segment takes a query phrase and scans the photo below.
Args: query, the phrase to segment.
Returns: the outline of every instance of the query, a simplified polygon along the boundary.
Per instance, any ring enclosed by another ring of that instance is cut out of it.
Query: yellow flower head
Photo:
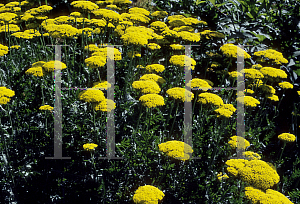
[[[212,88],[209,84],[205,79],[201,79],[196,78],[192,79],[189,83],[188,81],[187,86],[192,88],[196,88],[206,91],[211,88]]]
[[[99,8],[99,6],[92,2],[88,1],[74,1],[70,4],[76,8],[79,8],[83,10],[93,11]]]
[[[165,11],[156,11],[154,12],[150,15],[159,19],[163,19],[164,18],[169,14]]]
[[[45,73],[45,72],[42,67],[34,67],[30,68],[24,73],[29,74],[39,77],[43,77]]]
[[[293,85],[291,83],[287,82],[282,82],[278,84],[280,88],[285,89],[293,89]]]
[[[9,99],[15,95],[15,92],[11,90],[6,88],[7,87],[0,87],[0,104],[3,105],[1,104],[6,104],[12,99]]]
[[[167,94],[171,97],[175,99],[178,99],[182,101],[183,102],[187,101],[188,102],[192,102],[190,101],[194,98],[194,94],[191,92],[186,90],[185,88],[175,87],[176,88],[172,88],[167,90]]]
[[[189,159],[191,155],[193,152],[193,150],[191,146],[183,142],[174,140],[173,141],[169,141],[158,145],[160,151],[165,153],[169,156],[176,159],[184,161]]]
[[[245,78],[248,79],[259,79],[264,78],[264,76],[259,70],[253,69],[244,69],[240,71],[242,72],[240,73],[245,73]]]
[[[107,59],[106,57],[102,56],[93,56],[91,57],[90,57],[86,59],[85,58],[85,63],[86,63],[88,67],[92,68],[96,68],[105,66]]]
[[[220,105],[221,107],[224,103],[221,97],[215,94],[211,93],[202,93],[198,95],[199,99],[200,100],[196,101],[202,104],[209,104],[220,107]]]
[[[225,180],[229,178],[227,174],[222,175],[222,172],[220,172],[217,176],[219,181]]]
[[[145,68],[147,71],[151,73],[152,72],[163,72],[165,69],[164,65],[158,64],[150,64],[152,65],[147,65]]]
[[[1,13],[0,16],[0,20],[4,21],[5,22],[9,22],[18,16],[16,15],[18,14],[6,12],[5,13]]]
[[[158,94],[161,90],[159,86],[156,82],[152,81],[134,81],[132,85],[133,88],[138,89],[143,93],[148,94]]]
[[[93,143],[87,143],[83,145],[84,150],[89,150],[87,151],[94,150],[97,146],[98,148],[98,145]]]
[[[54,108],[52,106],[48,105],[43,105],[45,106],[42,106],[38,109],[41,110],[47,110],[52,111]]]
[[[85,90],[81,92],[80,92],[78,96],[80,100],[82,100],[86,102],[100,102],[104,100],[105,100],[105,98],[104,93],[100,90],[96,90],[92,88],[92,89]]]
[[[281,78],[279,79],[287,78],[287,74],[283,70],[270,67],[264,67],[260,69],[260,71],[265,77],[270,78]]]
[[[8,47],[1,44],[0,45],[0,56],[4,56],[4,55],[8,54],[9,49],[8,48]]]
[[[101,84],[101,82],[97,82],[93,83],[93,87],[91,88],[100,88],[102,90],[106,90],[111,87],[111,84],[106,81],[102,82]]]
[[[92,104],[93,108],[97,111],[99,110],[103,112],[109,112],[117,107],[116,106],[116,105],[114,101],[109,99],[106,99],[100,102],[94,103]]]
[[[60,25],[53,25],[52,27],[48,26],[47,28],[50,36],[54,38],[77,38],[77,34],[78,35],[80,34],[79,30],[75,28],[70,25],[64,24]]]
[[[267,49],[269,50],[255,52],[254,55],[259,57],[263,57],[268,59],[277,64],[288,63],[288,60],[283,57],[282,53],[281,53],[277,51],[272,49]]]
[[[223,53],[225,55],[228,57],[238,58],[237,57],[237,53],[239,57],[243,57],[244,55],[244,59],[248,59],[252,57],[246,52],[239,47],[230,43],[228,44],[226,44],[220,47],[220,49]]]
[[[237,100],[238,102],[243,104],[248,107],[255,107],[259,104],[261,103],[256,99],[250,96],[243,96],[245,97],[241,96],[243,97],[238,97]]]
[[[133,195],[133,200],[135,204],[151,204],[158,203],[159,200],[162,200],[165,195],[164,193],[157,188],[153,186],[149,185],[144,185],[146,186],[140,186],[135,192],[134,197]]]
[[[169,61],[170,63],[176,66],[183,67],[189,63],[191,64],[191,69],[194,70],[196,63],[197,62],[193,59],[185,55],[175,55],[171,56],[171,57]]]
[[[66,64],[63,63],[59,61],[50,61],[46,63],[41,66],[45,69],[45,71],[49,72],[53,72],[55,68],[57,70],[59,69],[63,69],[67,68]]]
[[[269,85],[263,84],[264,85],[260,85],[259,88],[264,92],[268,94],[275,94],[275,90],[276,91],[273,87]]]
[[[249,141],[248,141],[242,137],[238,136],[233,136],[229,138],[231,139],[228,143],[232,149],[237,149],[235,148],[241,149],[245,149],[250,146],[250,145]]]
[[[265,97],[270,100],[272,101],[276,101],[274,102],[279,101],[279,99],[277,95],[273,94],[266,94]]]
[[[279,135],[278,138],[279,139],[285,142],[294,142],[296,139],[295,135],[288,133],[283,133]]]
[[[200,40],[200,34],[198,33],[191,33],[187,31],[182,31],[178,32],[178,34],[182,39],[183,40],[190,42],[199,42]]]
[[[171,44],[170,47],[174,50],[185,50],[185,47],[179,44]]]
[[[227,109],[223,108],[219,108],[213,111],[217,113],[217,117],[231,118],[230,117],[232,116],[233,112]]]
[[[166,82],[163,78],[155,74],[147,74],[143,75],[140,79],[140,81],[153,81],[157,83],[162,84]]]
[[[148,43],[147,46],[149,49],[154,50],[158,50],[162,47],[161,46],[155,43]]]
[[[244,157],[245,155],[246,159],[250,160],[261,159],[261,156],[258,154],[254,152],[250,151],[246,151],[242,153],[244,154],[243,155]]]
[[[129,14],[141,14],[147,16],[149,16],[150,12],[143,8],[134,7],[130,9],[129,10]]]
[[[157,94],[148,94],[141,96],[139,99],[139,101],[141,101],[143,106],[145,106],[149,108],[158,107],[156,106],[161,106],[165,105],[164,100],[165,99],[161,96]]]

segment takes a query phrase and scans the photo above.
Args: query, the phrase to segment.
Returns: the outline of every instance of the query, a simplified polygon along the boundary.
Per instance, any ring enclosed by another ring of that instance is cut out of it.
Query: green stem
[[[169,124],[170,117],[175,103],[175,99],[173,99],[173,101],[171,105],[170,111],[168,115],[168,118],[166,124],[164,128],[164,132],[162,133],[165,133],[167,125]],[[164,141],[165,140],[161,141],[164,142]]]
[[[180,102],[176,101],[177,104],[174,118],[172,125],[171,130],[169,133],[169,137],[170,135],[173,131],[173,129],[175,122],[178,110],[179,104],[179,103]]]
[[[281,160],[283,152],[286,146],[286,142],[284,142],[284,144],[279,158],[279,162]]]

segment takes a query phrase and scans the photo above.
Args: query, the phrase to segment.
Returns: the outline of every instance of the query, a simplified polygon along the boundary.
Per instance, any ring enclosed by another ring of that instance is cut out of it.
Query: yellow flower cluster
[[[249,89],[245,89],[245,94],[253,94],[255,92],[253,90]]]
[[[265,97],[270,100],[275,101],[279,101],[279,99],[277,95],[273,94],[266,94]]]
[[[243,155],[244,157],[245,155],[246,159],[250,160],[261,159],[261,156],[258,154],[254,152],[250,151],[246,151],[242,153],[244,154]]]
[[[282,82],[278,84],[280,88],[285,89],[293,89],[293,85],[291,83],[287,82]]]
[[[269,50],[255,52],[254,55],[259,57],[263,57],[268,59],[271,60],[277,64],[288,63],[288,60],[283,57],[282,53],[281,53],[277,51],[272,49],[267,49]]]
[[[18,14],[7,12],[3,13],[0,13],[0,20],[6,22],[7,23],[11,21],[18,16],[16,15]]]
[[[86,89],[88,90],[85,90],[81,92],[80,92],[78,96],[80,100],[82,100],[86,102],[100,102],[104,100],[105,100],[105,98],[104,93],[100,90],[90,89]]]
[[[201,36],[205,36],[206,39],[217,38],[225,38],[225,35],[216,31],[205,30],[201,32],[200,33]]]
[[[180,141],[172,140],[174,141],[169,141],[158,145],[160,151],[165,153],[170,157],[183,161],[188,160],[193,152],[193,150],[190,145]]]
[[[88,1],[74,1],[70,4],[76,8],[81,8],[79,9],[91,11],[95,10],[99,8],[99,6],[92,2]]]
[[[277,191],[271,189],[267,189],[266,192],[263,191],[259,189],[255,188],[251,186],[247,186],[249,187],[245,187],[245,195],[248,200],[252,200],[250,201],[254,204],[293,204],[289,199],[282,194]]]
[[[164,22],[158,21],[154,21],[154,22],[150,24],[150,28],[154,30],[159,32],[163,32],[167,27],[167,26]]]
[[[156,82],[152,81],[134,81],[132,85],[133,88],[138,89],[143,93],[148,94],[158,94],[161,90],[159,86]]]
[[[259,79],[264,78],[264,76],[259,70],[255,69],[251,69],[253,68],[249,69],[245,69],[241,70],[241,73],[245,73],[245,78],[248,79]]]
[[[161,19],[165,18],[168,14],[168,12],[164,11],[156,11],[151,14],[151,16],[158,18],[156,19]]]
[[[279,139],[285,142],[294,142],[296,139],[295,135],[288,133],[283,133],[279,135],[278,138]]]
[[[166,82],[163,78],[158,75],[154,74],[147,74],[143,75],[140,79],[140,81],[153,81],[157,83],[162,84]]]
[[[244,55],[244,59],[248,59],[252,57],[245,51],[239,47],[230,43],[228,44],[226,44],[220,47],[220,49],[223,53],[225,55],[228,57],[229,57],[237,58],[237,54],[239,57],[243,57]]]
[[[220,174],[219,172],[217,176],[219,181],[224,180],[229,178],[227,174],[225,174],[223,175],[221,171]]]
[[[116,106],[116,105],[114,101],[109,99],[106,99],[100,102],[94,103],[92,104],[93,108],[97,111],[99,110],[103,112],[110,112],[117,107]]]
[[[107,57],[112,60],[113,57],[108,53],[110,53],[114,55],[114,59],[115,61],[119,61],[122,60],[121,52],[118,49],[109,47],[105,47],[103,48],[98,48],[93,54],[92,52],[92,56],[99,56],[99,57],[107,59]]]
[[[175,27],[173,30],[177,32],[185,31],[190,32],[194,32],[194,28],[190,26],[181,26],[179,27]],[[199,36],[199,34],[195,34],[198,36]]]
[[[106,81],[102,82],[95,82],[93,83],[93,87],[91,88],[98,88],[106,90],[111,87],[111,84]]]
[[[15,32],[20,31],[20,30],[19,26],[12,24],[8,24],[10,25],[6,25],[0,26],[0,33],[5,32],[9,32],[7,31],[11,32]]]
[[[145,106],[149,108],[158,107],[156,106],[161,106],[165,105],[164,100],[165,99],[161,96],[157,94],[148,94],[141,96],[139,99],[139,101],[141,101],[143,106]]]
[[[272,78],[281,78],[279,79],[287,78],[287,74],[283,70],[274,68],[272,67],[264,67],[260,69],[260,71],[265,77]]]
[[[238,97],[237,100],[238,102],[243,104],[248,107],[255,107],[259,104],[261,103],[256,99],[250,96],[245,96],[243,97]]]
[[[232,149],[237,149],[235,148],[241,149],[245,149],[250,146],[250,145],[249,141],[248,141],[242,137],[238,136],[232,136],[231,138],[230,136],[230,141],[228,143]]]
[[[4,55],[8,54],[9,49],[8,48],[8,47],[1,44],[0,45],[0,56],[4,56]]]
[[[280,178],[276,171],[276,168],[270,163],[262,161],[257,159],[248,161],[249,160],[239,159],[231,159],[226,161],[226,165],[228,165],[227,170],[229,173],[252,185],[257,188],[264,190],[271,188],[280,181]]]
[[[158,203],[159,200],[162,200],[165,195],[164,193],[157,188],[153,186],[149,185],[144,185],[146,186],[141,186],[136,190],[134,195],[133,198],[134,203],[139,204],[153,204]]]
[[[50,72],[52,72],[56,69],[57,70],[59,70],[67,68],[66,64],[59,61],[50,61],[48,62],[43,64],[42,67],[45,71]]]
[[[149,49],[154,50],[158,50],[162,47],[161,46],[155,43],[148,43],[147,46]]]
[[[259,64],[255,64],[254,66],[253,64],[251,68],[260,70],[263,66]]]
[[[54,108],[52,106],[48,105],[43,105],[45,106],[42,106],[38,109],[41,110],[47,110],[52,111]]]
[[[87,151],[94,150],[97,146],[98,148],[98,145],[93,143],[87,143],[83,145],[84,150],[89,150]]]
[[[178,99],[182,101],[183,102],[187,101],[188,102],[192,102],[190,101],[194,98],[194,94],[191,92],[186,90],[185,88],[176,87],[174,88],[168,89],[166,93],[171,97],[175,99]]]
[[[264,92],[268,94],[275,94],[275,90],[276,91],[273,87],[269,85],[263,84],[264,85],[260,85],[259,88]]]
[[[197,62],[193,59],[185,55],[174,55],[170,58],[169,62],[174,65],[177,66],[181,67],[185,67],[185,65],[189,63],[190,65],[191,63],[191,69],[194,70],[196,63]]]
[[[177,33],[179,34],[178,35],[182,38],[182,40],[190,42],[199,42],[200,40],[200,34],[198,33],[191,33],[187,31],[181,31]]]
[[[149,72],[150,72],[150,73],[155,71],[156,72],[163,72],[165,69],[164,65],[158,64],[150,64],[152,65],[148,65],[144,68]]]
[[[185,50],[185,47],[179,44],[171,44],[170,47],[174,50]]]
[[[59,25],[54,25],[54,24],[50,27],[49,25],[47,28],[50,36],[54,38],[73,38],[77,39],[77,35],[81,34],[79,30],[75,28],[70,25],[65,24]]]
[[[236,108],[231,104],[224,104],[219,108],[214,111],[218,114],[217,117],[223,117],[228,118],[232,116],[232,115],[236,110]]]
[[[0,87],[0,103],[1,105],[6,104],[12,99],[9,99],[15,95],[15,92],[5,87]]]
[[[235,79],[233,80],[237,80],[237,76],[238,77],[244,76],[239,72],[235,71],[230,71],[232,72],[228,72],[230,78]]]
[[[215,94],[211,93],[202,93],[198,95],[199,99],[200,100],[196,101],[202,104],[209,104],[220,107],[220,105],[221,107],[224,103],[221,97]]]
[[[130,52],[127,52],[128,57],[130,58],[141,57],[141,54],[139,52],[135,51],[131,52],[133,51],[128,51]]]
[[[18,49],[22,46],[16,45],[14,45],[9,48],[13,49]]]
[[[25,32],[17,32],[10,35],[13,36],[17,38],[30,39],[34,39],[32,38],[41,36],[40,32],[38,30],[32,29],[28,29],[28,30],[23,31]],[[46,36],[46,34],[43,35]]]
[[[98,9],[91,12],[96,16],[99,16],[103,18],[107,21],[111,21],[115,23],[122,21],[122,19],[121,15],[116,12],[112,10],[104,9]]]
[[[107,58],[103,56],[99,55],[101,56],[93,56],[86,59],[85,58],[85,63],[86,63],[88,67],[93,68],[104,67],[107,61]]]

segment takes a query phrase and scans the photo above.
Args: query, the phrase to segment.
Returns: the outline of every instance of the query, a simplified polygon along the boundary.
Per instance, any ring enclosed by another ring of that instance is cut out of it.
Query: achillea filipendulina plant
[[[197,102],[206,105],[204,104],[208,104],[220,107],[220,105],[221,107],[224,103],[221,97],[215,94],[211,93],[202,93],[198,95],[198,99],[199,98]]]
[[[152,81],[134,81],[132,85],[133,88],[136,89],[140,90],[142,93],[147,94],[158,94],[161,90],[159,86],[156,82]]]
[[[41,67],[32,67],[28,69],[25,73],[25,74],[29,74],[39,77],[43,77],[45,73],[44,69]]]
[[[116,105],[114,101],[109,99],[106,99],[100,102],[94,103],[92,104],[93,108],[97,111],[99,110],[103,112],[110,112],[117,107],[116,106]]]
[[[20,31],[20,27],[16,25],[12,24],[8,24],[10,25],[6,25],[0,26],[0,33],[9,32],[7,31],[11,32],[15,32]]]
[[[56,25],[51,27],[47,27],[49,35],[54,38],[63,38],[61,39],[68,38],[73,38],[77,39],[77,37],[80,33],[80,31],[76,28],[66,24],[61,24],[63,25]]]
[[[153,186],[149,185],[144,185],[146,186],[141,186],[136,190],[134,195],[133,198],[134,203],[139,204],[158,204],[158,201],[163,199],[165,195],[164,193],[157,188]]]
[[[191,65],[191,69],[194,70],[196,63],[197,62],[193,59],[187,56],[183,55],[174,55],[170,58],[169,62],[174,65],[177,66],[181,67],[185,67],[185,65],[189,63]]]
[[[250,160],[261,159],[261,156],[258,154],[254,152],[250,151],[246,151],[244,152],[243,153],[243,157],[244,155],[246,159]]]
[[[170,47],[174,50],[185,50],[185,47],[179,44],[171,44]]]
[[[254,94],[254,91],[250,89],[245,89],[245,94]]]
[[[245,78],[248,79],[260,79],[264,78],[264,76],[259,70],[253,69],[244,69],[240,71],[242,72],[240,73],[245,73]]]
[[[269,203],[276,204],[293,204],[291,201],[282,194],[276,191],[271,189],[267,189],[266,192],[266,193],[263,191],[259,189],[255,188],[251,186],[247,186],[249,187],[245,187],[245,195],[248,200],[252,200],[250,201],[254,204],[271,204]]]
[[[78,97],[79,99],[84,101],[87,102],[100,102],[104,100],[105,100],[105,98],[104,93],[100,90],[90,89],[86,89],[88,90],[85,90],[79,93]]]
[[[226,44],[220,47],[220,49],[223,53],[225,55],[228,57],[230,57],[237,58],[237,53],[240,57],[244,57],[245,58],[243,59],[248,59],[252,57],[247,53],[247,52],[243,50],[239,47],[230,43],[228,44]],[[244,52],[244,56],[243,55]]]
[[[279,139],[285,142],[294,142],[296,139],[295,135],[288,133],[283,133],[279,135],[278,138]]]
[[[164,22],[158,21],[154,21],[156,22],[153,22],[150,24],[150,28],[154,30],[154,31],[163,32],[167,27],[167,26]]]
[[[177,32],[185,31],[190,32],[192,32],[190,33],[194,32],[195,29],[193,27],[189,26],[181,26],[179,27],[175,27],[173,30]],[[198,33],[197,35],[199,36]]]
[[[143,8],[133,7],[134,8],[130,8],[128,13],[131,14],[142,14],[146,16],[149,16],[150,14],[150,12]]]
[[[164,11],[156,11],[154,12],[150,15],[158,19],[162,19],[166,17],[168,14],[168,12]]]
[[[148,43],[147,46],[150,50],[157,50],[161,49],[161,46],[155,43]]]
[[[93,68],[104,67],[106,63],[107,59],[107,57],[101,56],[96,56],[98,55],[90,57],[86,59],[85,58],[85,63],[86,63],[88,67]]]
[[[206,39],[217,38],[224,38],[225,36],[225,35],[216,31],[205,30],[201,32],[200,31],[200,35],[206,38]]]
[[[200,40],[200,34],[198,33],[191,33],[187,31],[181,31],[177,33],[179,34],[178,35],[182,38],[182,40],[190,42],[199,42]]]
[[[259,104],[261,103],[256,99],[251,96],[245,96],[243,97],[238,97],[237,100],[238,102],[243,104],[247,107],[255,107]]]
[[[6,23],[10,22],[11,21],[18,16],[17,14],[8,12],[4,12],[6,13],[1,13],[0,16],[0,20],[5,22]]]
[[[158,64],[150,64],[152,65],[148,65],[144,68],[149,72],[151,73],[154,72],[163,72],[165,69],[164,65]]]
[[[102,82],[95,82],[93,83],[93,87],[91,88],[100,88],[102,90],[106,90],[111,87],[111,84],[106,81]]]
[[[232,72],[228,72],[230,78],[235,79],[233,80],[237,80],[238,75],[239,76],[243,76],[242,73],[235,71],[230,71]]]
[[[175,88],[168,89],[166,93],[172,98],[181,100],[183,102],[187,101],[188,102],[192,102],[190,101],[194,98],[194,94],[191,92],[186,90],[186,89],[178,87],[173,87]]]
[[[98,145],[93,143],[87,143],[83,145],[83,149],[89,151],[94,150],[97,146],[98,148]]]
[[[235,112],[236,110],[236,108],[231,104],[223,104],[221,107],[221,108],[226,109],[232,112]]]
[[[143,81],[153,81],[157,83],[162,84],[166,82],[163,78],[155,74],[146,74],[144,75],[138,80]]]
[[[255,69],[260,70],[263,66],[259,64],[255,64],[250,67],[253,69]]]
[[[223,175],[221,171],[220,174],[219,172],[217,176],[219,181],[225,180],[229,178],[227,174],[225,174]]]
[[[116,23],[122,21],[122,16],[116,12],[111,10],[105,9],[96,9],[98,10],[93,10],[92,13],[96,16],[98,16],[103,18],[107,21],[113,21],[111,22]]]
[[[8,47],[1,44],[0,45],[0,56],[4,56],[4,55],[8,54],[9,49],[8,48]]]
[[[193,152],[193,150],[190,145],[180,141],[172,140],[174,141],[169,141],[158,145],[160,151],[166,153],[168,156],[173,158],[176,159],[184,161],[188,160]]]
[[[88,1],[74,1],[70,4],[76,8],[80,8],[80,9],[89,11],[93,11],[99,8],[99,6],[92,2]]]
[[[250,161],[242,159],[231,159],[225,162],[227,166],[228,164],[227,171],[230,173],[236,177],[237,177],[251,185],[257,188],[264,190],[271,188],[280,181],[280,178],[276,171],[276,169],[271,163],[265,162],[261,160],[250,160]]]
[[[102,48],[98,48],[93,54],[92,52],[92,56],[101,56],[99,57],[107,59],[107,55],[109,59],[111,59],[113,58],[109,56],[108,53],[113,53],[114,57],[115,62],[116,61],[118,61],[122,60],[122,56],[120,51],[116,48],[106,47]]]
[[[54,108],[52,106],[48,105],[43,105],[45,106],[42,106],[38,109],[41,110],[47,110],[52,111]]]
[[[282,53],[281,53],[277,51],[272,49],[267,49],[269,50],[259,51],[254,53],[254,56],[263,57],[270,60],[275,63],[277,64],[288,63],[288,60],[283,57]]]
[[[273,94],[266,94],[265,97],[270,100],[272,101],[276,101],[274,102],[279,101],[279,97],[277,95]]]
[[[42,66],[43,69],[48,72],[53,72],[56,68],[56,70],[61,69],[65,69],[67,68],[66,64],[59,61],[51,61],[47,62],[44,64]]]
[[[0,87],[0,105],[7,104],[15,94],[15,92],[14,91],[9,89],[5,87]]]
[[[293,89],[293,85],[291,83],[287,82],[282,82],[278,84],[280,88],[285,89]]]
[[[244,137],[236,136],[232,136],[231,138],[230,136],[230,141],[228,143],[232,149],[237,149],[235,148],[241,149],[239,148],[245,149],[250,146],[250,145],[249,141],[243,138]]]
[[[264,92],[268,94],[275,94],[276,91],[272,86],[264,84],[262,85],[260,85],[259,88]]]
[[[264,76],[266,78],[276,78],[283,79],[287,78],[287,74],[283,70],[274,68],[272,67],[264,67],[260,69],[260,71]]]
[[[164,100],[165,99],[161,96],[157,94],[148,94],[141,96],[139,99],[140,102],[141,100],[142,105],[147,107],[149,108],[158,107],[156,106],[161,106],[165,105]]]
[[[229,110],[224,108],[219,108],[213,111],[217,113],[217,117],[219,117],[230,118],[232,115],[234,113]]]

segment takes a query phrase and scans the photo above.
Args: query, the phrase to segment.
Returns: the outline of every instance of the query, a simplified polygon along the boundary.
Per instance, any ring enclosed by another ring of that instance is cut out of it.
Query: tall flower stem
[[[169,124],[170,117],[175,103],[175,99],[173,99],[170,110],[169,115],[168,113],[168,118],[165,126],[164,127],[164,132],[162,133],[165,133],[167,125]],[[161,142],[164,142],[164,138],[163,141]]]
[[[286,142],[284,142],[284,144],[279,158],[279,162],[281,160],[283,152],[286,146]]]
[[[169,133],[169,137],[170,135],[173,131],[174,126],[176,118],[178,111],[179,103],[180,102],[176,101],[177,105],[176,104],[176,109],[175,114],[172,125],[171,130]]]

